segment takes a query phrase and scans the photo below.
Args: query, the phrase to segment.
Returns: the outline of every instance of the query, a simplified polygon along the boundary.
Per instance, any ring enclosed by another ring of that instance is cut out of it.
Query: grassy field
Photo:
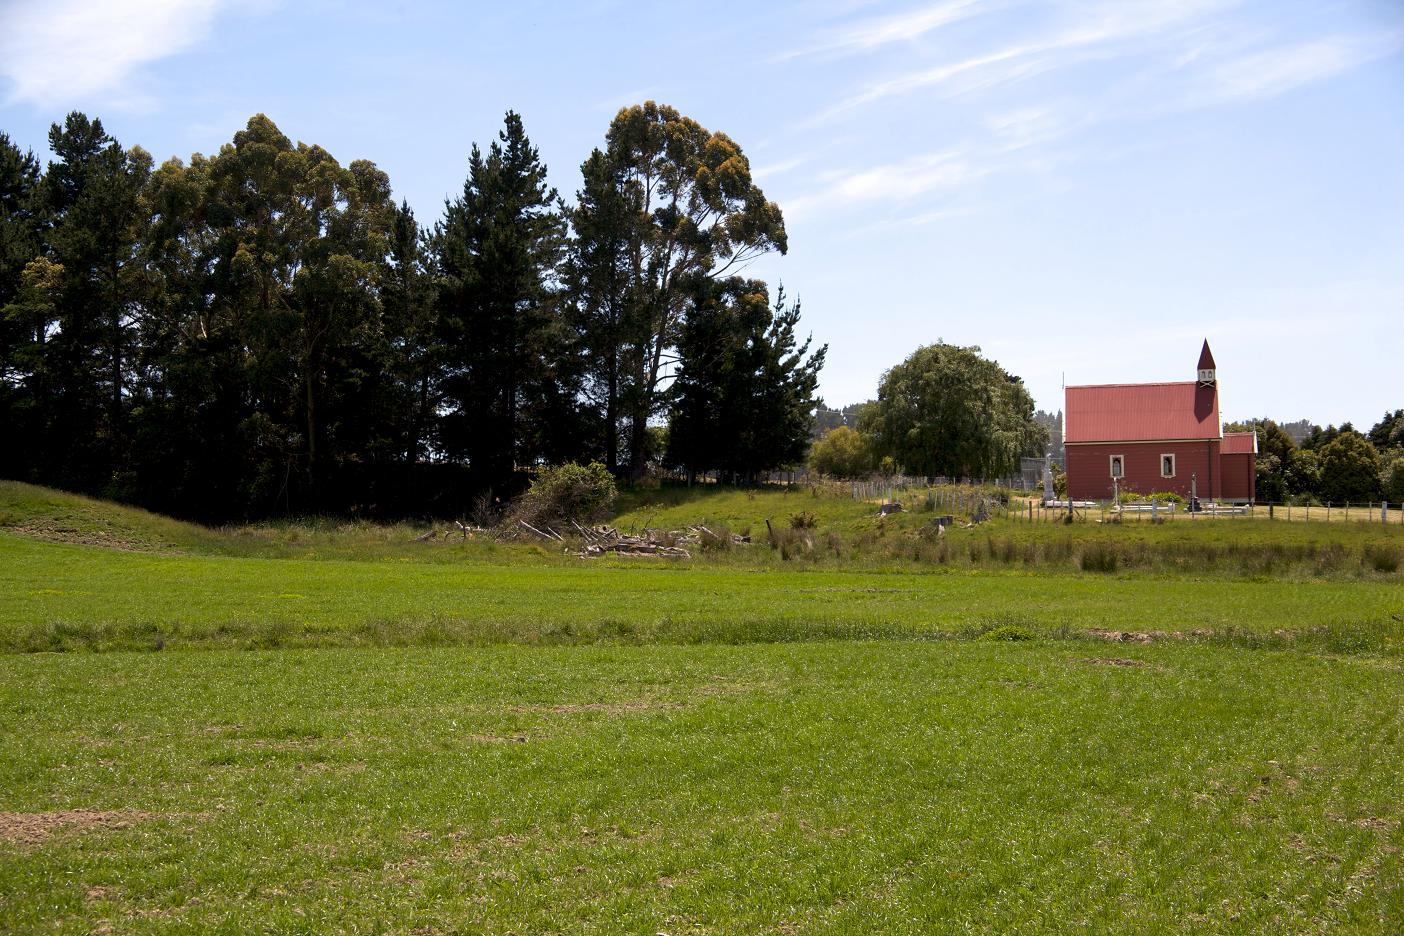
[[[565,932],[1268,931],[1391,931],[1404,913],[1404,749],[1400,737],[1404,684],[1397,661],[1166,644],[1120,648],[1054,643],[827,642],[805,645],[335,650],[7,657],[0,686],[0,787],[6,812],[0,819],[0,930],[31,931]]]
[[[630,494],[613,522],[624,528],[706,525],[763,535],[766,520],[815,547],[739,546],[683,561],[581,559],[535,543],[413,542],[423,527],[313,522],[212,530],[29,486],[0,483],[0,931],[557,932],[851,932],[1136,930],[1199,932],[1395,931],[1404,913],[1404,574],[1387,567],[1399,535],[1341,524],[988,525],[931,539],[922,511],[878,520],[871,505],[799,492],[652,491]]]

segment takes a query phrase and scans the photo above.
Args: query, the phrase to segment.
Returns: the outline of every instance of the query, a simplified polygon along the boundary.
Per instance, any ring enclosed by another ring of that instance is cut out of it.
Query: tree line
[[[98,494],[205,521],[317,512],[454,513],[486,489],[512,494],[532,465],[596,459],[622,479],[638,479],[656,463],[743,480],[804,459],[825,351],[798,337],[800,304],[744,273],[755,257],[788,249],[782,211],[757,187],[740,146],[666,106],[650,102],[621,110],[586,160],[573,203],[561,198],[515,112],[487,148],[473,147],[463,188],[430,227],[392,197],[389,177],[368,160],[341,163],[320,146],[292,142],[266,115],[256,115],[217,154],[156,164],[141,147],[124,148],[97,120],[75,112],[49,130],[53,160],[46,165],[0,136],[0,475]]]
[[[1257,499],[1263,502],[1342,503],[1365,503],[1383,500],[1396,504],[1404,503],[1404,408],[1385,413],[1379,422],[1363,434],[1347,421],[1340,426],[1306,425],[1300,443],[1282,425],[1266,418],[1225,425],[1225,431],[1257,431],[1259,451],[1257,459]]]

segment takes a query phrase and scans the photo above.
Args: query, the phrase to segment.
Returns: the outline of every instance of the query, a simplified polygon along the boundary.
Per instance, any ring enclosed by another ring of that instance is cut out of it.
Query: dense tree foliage
[[[260,114],[215,154],[154,165],[144,150],[123,147],[96,121],[76,112],[50,130],[48,167],[0,133],[0,431],[0,474],[97,493],[208,521],[323,511],[392,514],[459,511],[487,488],[511,494],[542,464],[603,458],[612,472],[637,476],[664,448],[657,438],[671,422],[680,460],[744,477],[803,458],[823,352],[795,345],[798,306],[769,305],[765,285],[737,277],[749,259],[786,246],[780,211],[755,187],[740,147],[672,109],[651,103],[620,111],[600,148],[585,161],[576,205],[562,204],[518,115],[509,112],[495,142],[471,151],[462,193],[427,232],[406,205],[393,203],[389,177],[364,159],[342,164],[321,147],[292,141]],[[706,436],[717,415],[745,431]]]
[[[1321,447],[1318,453],[1320,475],[1319,492],[1327,502],[1342,503],[1368,501],[1379,498],[1381,486],[1382,461],[1377,451],[1362,434],[1354,431],[1345,431],[1337,434],[1335,438]]]
[[[921,348],[882,376],[877,403],[864,412],[860,428],[872,439],[876,454],[891,457],[906,473],[957,478],[991,479],[1016,473],[1020,457],[1041,455],[1047,443],[1047,432],[1034,421],[1033,401],[1021,381],[995,363],[980,356],[979,349],[939,343]]]
[[[1387,412],[1377,424],[1370,429],[1367,436],[1370,442],[1381,452],[1391,449],[1404,448],[1404,409],[1397,409],[1392,412]]]

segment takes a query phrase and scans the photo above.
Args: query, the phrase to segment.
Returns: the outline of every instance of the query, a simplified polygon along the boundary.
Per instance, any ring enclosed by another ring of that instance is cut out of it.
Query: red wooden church
[[[1251,502],[1255,495],[1257,441],[1255,432],[1223,433],[1219,413],[1218,385],[1214,360],[1206,339],[1201,352],[1195,381],[1159,383],[1068,386],[1065,403],[1065,454],[1069,496],[1076,501],[1110,499],[1115,488],[1138,493],[1173,492],[1189,498],[1194,491],[1201,500]]]

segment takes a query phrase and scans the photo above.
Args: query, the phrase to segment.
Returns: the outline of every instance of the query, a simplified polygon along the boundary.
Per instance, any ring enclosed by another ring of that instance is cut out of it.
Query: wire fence
[[[1005,519],[1016,522],[1066,522],[1070,514],[1074,522],[1209,522],[1235,520],[1302,523],[1354,523],[1404,527],[1404,504],[1381,502],[1326,504],[1257,503],[1243,504],[1201,502],[1199,510],[1189,511],[1184,503],[1085,501],[1043,503],[1042,499],[996,484],[957,483],[898,477],[890,479],[848,482],[854,500],[901,505],[902,509],[981,519]]]

